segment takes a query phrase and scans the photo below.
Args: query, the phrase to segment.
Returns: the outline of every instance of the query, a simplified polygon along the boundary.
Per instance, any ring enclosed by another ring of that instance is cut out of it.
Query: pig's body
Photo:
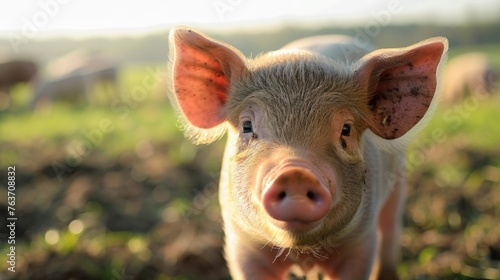
[[[374,50],[374,47],[370,44],[366,43],[362,44],[357,42],[354,38],[344,35],[321,35],[319,36],[308,37],[294,41],[285,45],[282,49],[302,49],[311,51],[322,55],[348,64],[352,64],[368,53]]]
[[[171,33],[173,102],[178,105],[189,126],[187,132],[199,142],[209,142],[220,136],[224,129],[228,131],[228,139],[221,174],[220,199],[226,235],[226,256],[233,279],[284,279],[294,266],[304,273],[320,269],[326,279],[398,278],[395,271],[398,255],[399,223],[404,194],[401,163],[404,156],[404,145],[414,128],[432,106],[437,84],[436,71],[447,47],[444,38],[426,41],[406,49],[384,50],[372,53],[352,64],[350,58],[336,56],[331,59],[308,50],[286,49],[262,55],[253,60],[246,60],[236,49],[181,27]],[[313,41],[307,48],[314,49]]]

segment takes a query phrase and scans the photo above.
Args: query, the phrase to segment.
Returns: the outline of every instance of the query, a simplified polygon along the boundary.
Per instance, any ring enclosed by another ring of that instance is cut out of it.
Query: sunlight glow
[[[74,234],[80,234],[84,229],[84,224],[81,220],[75,219],[77,220],[73,220],[69,225],[69,231]]]
[[[48,230],[45,235],[45,240],[47,244],[54,245],[58,243],[59,242],[59,238],[60,236],[58,231],[54,229],[50,229],[52,230]]]
[[[178,24],[190,25],[205,28],[253,28],[288,23],[307,25],[329,22],[337,24],[353,24],[370,20],[376,14],[392,5],[401,6],[401,12],[391,16],[391,23],[397,23],[439,21],[453,23],[475,16],[479,18],[490,18],[498,14],[500,3],[495,0],[483,0],[479,6],[474,0],[413,1],[401,0],[381,0],[369,1],[353,0],[349,1],[299,0],[289,0],[285,6],[282,1],[254,0],[209,0],[205,1],[193,0],[173,1],[155,0],[129,1],[109,0],[105,1],[91,0],[82,1],[68,0],[36,0],[16,1],[0,0],[0,34],[5,35],[6,31],[21,31],[27,34],[41,33],[45,34],[56,33],[68,34],[83,33],[98,33],[105,34],[124,32],[131,33],[163,28]]]

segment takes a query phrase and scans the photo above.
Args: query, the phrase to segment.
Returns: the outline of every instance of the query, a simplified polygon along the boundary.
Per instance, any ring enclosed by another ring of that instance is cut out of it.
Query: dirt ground
[[[230,279],[222,253],[223,236],[217,198],[217,172],[206,172],[206,161],[212,161],[217,167],[219,158],[210,151],[211,147],[199,149],[192,161],[178,165],[169,161],[165,155],[174,147],[165,144],[151,143],[148,153],[133,151],[118,156],[109,156],[98,150],[93,151],[76,166],[65,171],[61,178],[55,177],[54,166],[67,160],[64,154],[54,151],[36,152],[38,147],[24,147],[26,154],[42,156],[28,158],[26,163],[17,166],[16,181],[16,211],[18,219],[16,226],[16,273],[6,271],[6,262],[2,262],[1,279]],[[468,149],[456,144],[434,150],[411,174],[408,181],[409,190],[402,239],[402,260],[399,270],[402,279],[500,279],[500,169],[499,165],[500,153],[484,152]],[[458,174],[442,171],[441,167],[458,164],[463,172]],[[0,219],[6,221],[6,211],[2,210]],[[2,182],[6,173],[2,171]]]

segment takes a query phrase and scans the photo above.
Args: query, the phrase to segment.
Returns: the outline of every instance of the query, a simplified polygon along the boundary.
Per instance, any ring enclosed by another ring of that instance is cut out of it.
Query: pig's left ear
[[[373,52],[360,59],[356,73],[358,79],[363,82],[363,87],[369,96],[368,101],[370,110],[369,114],[368,127],[379,136],[386,139],[394,139],[403,136],[421,120],[434,102],[438,91],[438,74],[446,59],[448,44],[447,39],[442,37],[435,37],[405,48],[395,49],[384,49]]]
[[[181,112],[188,124],[186,134],[198,143],[208,143],[220,137],[224,130],[224,122],[226,117],[224,108],[232,85],[244,76],[247,71],[244,56],[235,48],[229,45],[210,38],[189,28],[180,26],[172,29],[169,40],[170,46],[171,87],[170,98]]]

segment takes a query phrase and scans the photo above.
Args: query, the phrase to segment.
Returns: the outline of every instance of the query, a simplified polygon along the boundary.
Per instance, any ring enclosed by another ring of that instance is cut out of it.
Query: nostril
[[[310,200],[315,201],[317,197],[316,196],[314,192],[308,191],[307,194],[307,196]]]
[[[279,200],[283,200],[286,196],[286,192],[283,191],[278,194],[278,198]]]

